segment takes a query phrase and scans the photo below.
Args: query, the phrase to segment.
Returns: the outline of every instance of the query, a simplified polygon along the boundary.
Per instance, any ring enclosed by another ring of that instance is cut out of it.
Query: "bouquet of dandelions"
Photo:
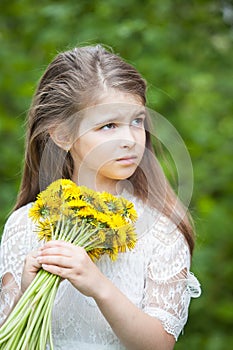
[[[93,260],[97,260],[104,254],[108,254],[113,261],[117,259],[119,252],[124,252],[128,249],[134,249],[136,242],[136,236],[133,224],[137,217],[133,204],[122,197],[117,197],[105,192],[96,192],[83,186],[78,186],[70,180],[60,179],[48,186],[46,190],[40,193],[30,210],[29,215],[36,223],[38,238],[45,241],[54,240],[62,240],[83,247]],[[40,269],[32,283],[27,289],[0,330],[0,350],[45,350],[47,342],[53,350],[51,322],[52,307],[61,278],[44,270]]]

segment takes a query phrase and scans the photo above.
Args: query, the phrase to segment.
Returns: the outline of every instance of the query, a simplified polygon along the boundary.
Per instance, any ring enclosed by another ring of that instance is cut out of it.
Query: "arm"
[[[166,332],[158,319],[150,316],[139,309],[132,303],[109,281],[103,281],[103,285],[98,285],[98,291],[95,297],[96,302],[104,316],[107,320],[115,333],[121,340],[128,350],[134,350],[168,350],[173,349],[175,342],[174,337]]]
[[[41,250],[41,254],[38,258],[38,262],[42,265],[45,270],[57,274],[63,278],[67,278],[80,292],[87,296],[90,296],[94,298],[100,310],[112,328],[115,333],[124,345],[130,350],[157,350],[168,350],[173,349],[175,341],[174,337],[165,331],[160,321],[146,314],[129,301],[127,297],[116,288],[112,282],[105,277],[91,260],[83,249],[64,242],[54,241],[46,244]]]
[[[15,212],[10,216],[5,225],[0,248],[0,325],[4,323],[6,319],[22,295],[21,288],[21,278],[25,257],[30,250],[34,247],[37,242],[33,239],[35,238],[32,234],[33,229],[32,226],[32,222],[28,220],[28,206],[24,206]]]
[[[14,307],[16,305],[22,294],[17,284],[16,283],[14,278],[12,274],[8,273],[6,273],[2,278],[0,292],[0,326],[5,322],[8,316]]]

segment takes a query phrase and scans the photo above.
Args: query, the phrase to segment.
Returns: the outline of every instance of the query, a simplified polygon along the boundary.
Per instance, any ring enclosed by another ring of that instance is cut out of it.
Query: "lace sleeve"
[[[6,222],[1,243],[0,252],[0,325],[2,324],[10,312],[19,294],[20,288],[21,276],[25,257],[29,251],[33,250],[36,244],[36,240],[32,233],[33,231],[33,225],[31,221],[28,217],[28,211],[30,204],[19,209],[12,214]]]
[[[198,297],[201,293],[199,283],[193,274],[189,272],[190,266],[190,255],[188,246],[183,235],[177,230],[169,235],[155,235],[156,244],[153,245],[152,254],[147,266],[144,298],[143,303],[143,307],[144,311],[160,320],[165,330],[177,339],[187,321],[189,304],[192,297]]]

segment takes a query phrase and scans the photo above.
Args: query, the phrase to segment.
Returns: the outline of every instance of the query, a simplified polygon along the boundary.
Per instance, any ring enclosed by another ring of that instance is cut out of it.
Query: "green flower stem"
[[[54,240],[61,239],[59,235],[61,231],[61,227],[62,223],[63,220],[59,220],[58,223],[58,224],[55,229],[55,232],[53,229],[52,238]]]
[[[82,225],[81,227],[76,224],[69,230],[69,231],[67,235],[66,234],[66,238],[65,240],[69,242],[74,242],[76,238],[80,233],[81,231],[82,233]]]
[[[48,283],[47,286],[46,292],[42,297],[34,306],[31,310],[31,313],[28,322],[28,327],[27,327],[25,332],[24,333],[24,338],[23,336],[19,345],[20,346],[19,349],[21,350],[25,350],[27,347],[28,342],[33,333],[35,326],[38,321],[38,318],[42,310],[43,305],[48,299],[48,295],[47,295],[51,288],[53,281],[53,280],[51,277],[50,279],[52,283]]]
[[[90,242],[85,242],[87,243],[83,245],[83,247],[87,252],[94,249],[99,248],[104,248],[104,245],[100,245],[103,243],[97,236],[95,239]]]
[[[0,348],[6,350],[11,350],[15,349],[23,333],[25,326],[25,324],[22,324],[19,328],[14,337],[9,338],[9,340],[2,345],[4,346]]]
[[[19,331],[26,327],[25,326],[30,318],[29,316],[36,302],[43,296],[44,292],[48,286],[47,281],[50,276],[50,274],[44,270],[40,270],[34,280],[34,283],[31,284],[25,292],[12,312],[0,330],[0,343],[2,350],[4,342],[8,342],[8,338],[12,344],[14,336],[18,336]],[[41,286],[41,290],[37,293],[40,286]],[[12,346],[8,349],[13,350]],[[18,347],[20,350],[22,349]]]
[[[2,344],[10,338],[21,326],[22,325],[27,322],[27,319],[29,315],[30,311],[29,307],[28,309],[22,312],[21,316],[20,321],[16,320],[13,324],[13,327],[11,324],[7,319],[7,323],[4,324],[4,332],[1,337],[0,340],[0,345]],[[6,327],[9,326],[9,329]]]
[[[31,338],[29,338],[29,341],[37,337],[38,329],[39,327],[39,330],[40,336],[38,340],[41,341],[43,338],[44,342],[44,346],[46,345],[47,335],[47,333],[43,331],[42,327],[44,323],[46,323],[45,315],[48,310],[50,306],[51,292],[54,287],[54,277],[56,277],[59,282],[60,278],[57,276],[53,275],[49,276],[51,277],[45,293],[43,299],[41,299],[40,303],[37,307],[37,311],[39,312],[39,317],[37,313],[34,316],[37,322],[36,321],[35,327],[31,326],[31,328],[29,332],[31,334]],[[33,344],[32,349],[36,348],[35,347],[35,343]]]
[[[75,244],[79,246],[84,247],[85,243],[87,243],[90,237],[94,235],[94,234],[98,232],[98,231],[97,227],[96,229],[87,231],[88,232],[80,237],[79,236],[75,242]]]
[[[36,317],[38,313],[37,311],[40,311],[40,307],[38,310],[38,305],[40,305],[41,299],[43,302],[43,294],[39,300],[38,295],[35,295],[35,296],[31,302],[31,305],[29,309],[30,311],[30,315],[27,321],[27,325],[20,340],[17,345],[16,350],[23,350],[27,349],[27,345],[29,338],[30,340],[31,332],[33,331],[34,325],[37,319]],[[46,278],[48,277],[46,276],[45,276]],[[34,300],[37,299],[37,301]]]
[[[48,342],[50,345],[50,349],[53,350],[54,350],[53,344],[52,333],[52,329],[51,324],[49,328]]]
[[[3,325],[0,330],[0,345],[6,333],[8,334],[10,330],[15,328],[15,326],[19,325],[23,319],[22,320],[22,315],[26,315],[29,309],[28,305],[29,305],[31,297],[35,294],[37,290],[39,285],[44,282],[44,276],[42,276],[42,281],[41,278],[41,271],[43,271],[44,270],[40,270],[35,278],[33,282],[28,288],[20,299],[12,312],[9,316],[6,321]]]
[[[4,345],[3,349],[9,350],[13,350],[16,349],[19,342],[21,338],[22,337],[26,327],[27,321],[27,320],[19,326],[17,330],[7,341],[2,344]]]
[[[43,318],[44,313],[47,307],[46,302],[42,307],[41,311],[37,319],[36,325],[35,326],[33,330],[33,334],[31,336],[29,340],[28,347],[28,349],[34,349],[38,341],[39,344],[39,340],[41,336],[39,331],[40,329]]]
[[[55,275],[52,275],[53,279],[51,279],[53,283],[53,284],[49,292],[51,292],[49,294],[47,308],[44,314],[43,325],[42,323],[41,333],[43,336],[41,339],[40,343],[41,349],[44,349],[44,346],[45,348],[49,333],[49,330],[51,326],[52,310],[54,301],[57,291],[60,281],[60,277]],[[51,343],[51,349],[53,349],[53,345]]]
[[[17,328],[13,330],[12,336],[8,337],[1,347],[1,350],[35,350],[36,344],[39,340],[40,345],[39,349],[44,350],[46,346],[47,339],[49,338],[51,349],[53,349],[51,333],[51,317],[53,304],[60,281],[60,277],[55,275],[48,274],[47,272],[42,270],[40,279],[41,281],[46,280],[46,285],[43,284],[41,289],[39,292],[40,296],[37,294],[31,297],[30,303],[31,305],[28,309],[27,314],[23,317],[23,321],[19,324]],[[38,338],[38,332],[40,336]],[[38,289],[38,286],[35,288]],[[40,292],[43,290],[43,293]]]
[[[41,326],[43,322],[44,318],[44,315],[47,309],[49,300],[48,298],[50,290],[48,290],[46,294],[44,296],[45,301],[44,304],[41,305],[40,313],[37,319],[37,322],[35,326],[31,335],[31,338],[29,339],[28,348],[34,350],[35,348],[35,347],[39,349],[39,344],[41,337],[45,337],[44,336],[41,332]]]

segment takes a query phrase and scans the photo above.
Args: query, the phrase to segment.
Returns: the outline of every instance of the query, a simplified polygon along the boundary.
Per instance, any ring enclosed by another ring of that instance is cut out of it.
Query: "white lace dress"
[[[128,196],[129,200],[134,201],[139,217],[137,224],[138,241],[136,247],[133,251],[119,254],[117,262],[112,262],[108,256],[103,256],[97,263],[99,268],[135,305],[146,313],[160,320],[165,330],[177,339],[187,321],[189,304],[191,297],[197,297],[201,294],[199,282],[190,271],[190,253],[184,237],[171,221],[154,210],[152,211],[135,198]],[[53,319],[52,323],[54,347],[57,350],[110,350],[125,349],[113,332],[92,298],[84,296],[66,280],[60,283],[53,310]],[[14,212],[9,218],[5,226],[1,244],[0,265],[0,277],[4,277],[5,273],[10,273],[14,278],[14,286],[2,284],[0,291],[0,325],[8,315],[20,287],[21,276],[25,255],[39,246],[34,230],[34,225],[27,215],[31,203]]]

